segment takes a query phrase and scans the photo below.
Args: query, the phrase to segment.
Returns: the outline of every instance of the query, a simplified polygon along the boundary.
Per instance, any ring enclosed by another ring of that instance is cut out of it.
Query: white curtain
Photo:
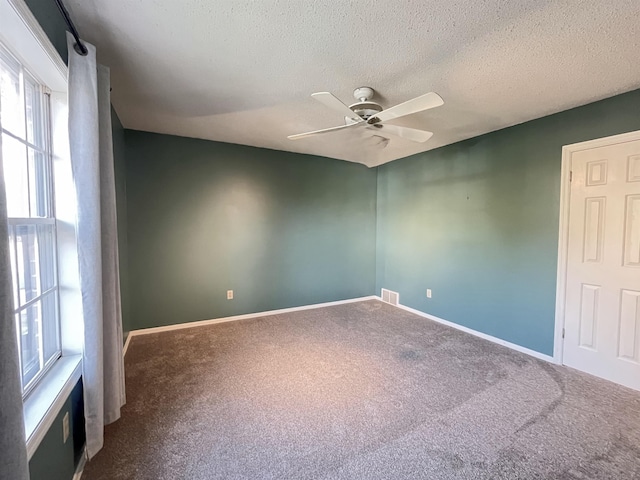
[[[28,480],[29,476],[24,424],[22,396],[19,366],[19,358],[14,316],[13,291],[11,276],[7,214],[7,207],[2,159],[2,141],[0,135],[0,480]]]
[[[119,279],[114,168],[111,122],[109,69],[97,64],[95,47],[85,42],[89,53],[83,57],[74,50],[74,38],[68,33],[69,67],[69,135],[71,160],[78,205],[77,238],[84,321],[83,378],[87,451],[90,459],[103,447],[103,426],[120,418],[120,409],[125,402],[122,328]]]

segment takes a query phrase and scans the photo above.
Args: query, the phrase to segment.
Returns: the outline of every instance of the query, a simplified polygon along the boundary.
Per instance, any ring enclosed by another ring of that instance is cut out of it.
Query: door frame
[[[566,281],[568,256],[569,222],[571,185],[570,178],[570,163],[572,154],[579,151],[640,140],[640,130],[601,138],[562,146],[559,230],[557,276],[555,319],[553,359],[555,364],[563,365],[563,332],[565,325]]]

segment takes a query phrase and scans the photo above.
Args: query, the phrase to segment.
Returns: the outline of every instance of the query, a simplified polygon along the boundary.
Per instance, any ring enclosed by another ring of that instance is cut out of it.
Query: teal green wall
[[[382,286],[399,292],[402,304],[551,356],[553,348],[558,237],[561,151],[563,145],[640,129],[640,90],[639,90],[387,164],[378,169],[377,209],[377,293]],[[433,290],[433,299],[426,299],[426,288]]]
[[[121,295],[123,330],[125,334],[131,330],[130,323],[128,271],[127,215],[126,192],[126,164],[125,131],[115,110],[112,108],[112,129],[114,158],[115,178],[117,217],[118,239]]]
[[[80,380],[76,385],[47,433],[29,462],[30,480],[71,480],[75,472],[75,467],[81,456],[85,441],[82,393],[82,383]],[[70,435],[67,442],[63,442],[63,416],[69,412]]]
[[[67,27],[54,0],[25,0],[25,2],[35,17],[66,64],[68,55],[66,35]]]
[[[132,328],[143,328],[345,299],[373,294],[375,279],[375,214],[376,172],[358,164],[310,156],[222,143],[126,130],[129,275]],[[234,290],[234,300],[226,300],[227,289]]]

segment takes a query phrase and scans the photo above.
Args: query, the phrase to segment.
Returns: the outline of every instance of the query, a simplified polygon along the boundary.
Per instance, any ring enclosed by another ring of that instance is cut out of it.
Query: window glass
[[[44,112],[42,111],[41,96],[38,91],[40,88],[36,81],[26,74],[24,77],[24,83],[26,126],[26,138],[28,142],[37,147],[44,148],[44,139],[45,137],[42,124]]]
[[[43,351],[45,362],[46,362],[55,357],[59,350],[59,344],[58,340],[59,336],[59,322],[43,322]],[[58,299],[55,291],[43,295],[42,302],[42,318],[56,318],[58,309]]]
[[[23,381],[25,385],[29,384],[34,378],[40,369],[40,350],[39,339],[41,335],[39,328],[41,324],[41,319],[40,314],[41,310],[39,300],[20,311],[20,325],[21,357]]]
[[[2,107],[2,128],[23,139],[25,130],[24,113],[24,104],[21,93],[20,68],[20,64],[6,52],[0,52],[0,104]]]
[[[53,185],[48,111],[49,99],[43,86],[38,84],[20,63],[0,44],[0,122],[2,138],[2,154],[8,210],[10,253],[15,314],[24,395],[28,394],[50,365],[61,355],[60,338],[58,283],[57,279],[56,226],[52,205]]]
[[[51,197],[50,184],[48,180],[49,176],[46,154],[28,147],[27,152],[28,156],[29,188],[29,211],[31,217],[49,217],[51,212],[49,206]]]
[[[36,225],[17,225],[15,228],[15,233],[17,257],[17,263],[16,268],[18,273],[19,293],[19,302],[23,305],[32,300],[40,294],[40,285],[39,262],[36,235]]]
[[[39,267],[40,289],[43,293],[48,291],[56,286],[56,271],[55,258],[48,253],[56,250],[55,241],[55,226],[51,224],[39,224],[37,227],[37,237],[39,256]]]
[[[27,153],[27,148],[25,144],[7,134],[3,134],[2,139],[2,155],[7,201],[8,217],[29,217],[29,183]],[[7,109],[4,104],[1,104],[2,114],[2,120],[4,120],[4,111]]]

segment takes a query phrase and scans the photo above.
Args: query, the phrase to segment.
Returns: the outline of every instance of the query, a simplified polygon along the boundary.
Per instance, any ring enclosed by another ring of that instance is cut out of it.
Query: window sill
[[[30,460],[51,426],[71,392],[81,376],[81,355],[71,355],[61,357],[30,394],[24,402],[24,418],[27,443],[28,457]]]

